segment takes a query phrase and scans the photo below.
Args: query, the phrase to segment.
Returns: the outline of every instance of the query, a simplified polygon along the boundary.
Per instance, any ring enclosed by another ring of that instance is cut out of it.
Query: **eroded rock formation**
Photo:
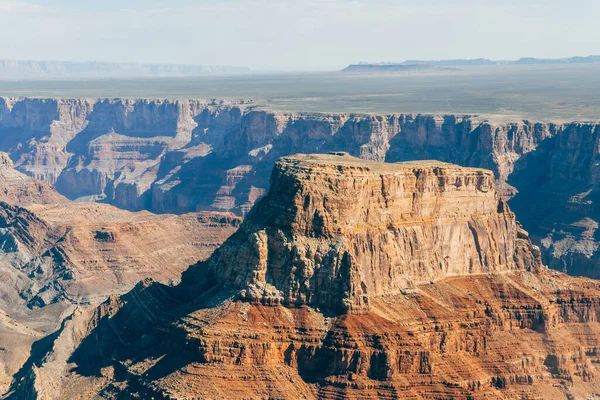
[[[546,264],[573,274],[598,276],[598,240],[595,227],[600,221],[595,212],[593,194],[597,186],[593,172],[595,145],[599,125],[595,123],[547,123],[527,121],[505,122],[478,116],[384,115],[286,113],[256,110],[251,105],[199,100],[182,101],[109,99],[100,100],[0,99],[0,149],[10,154],[18,170],[57,186],[60,193],[72,199],[99,200],[130,210],[149,210],[160,213],[181,213],[205,210],[232,211],[243,216],[268,189],[271,168],[279,157],[297,153],[325,153],[329,151],[346,151],[363,159],[389,162],[432,159],[493,170],[499,191],[506,200],[522,191],[521,196],[512,203],[519,218],[542,250]],[[572,176],[581,169],[590,172]]]
[[[211,101],[130,100],[124,99],[88,101],[82,100],[0,99],[0,149],[9,152],[19,171],[56,185],[61,193],[71,198],[99,198],[123,208],[179,213],[204,209],[232,210],[243,214],[268,188],[268,180],[273,163],[281,156],[297,153],[344,151],[368,160],[404,161],[414,159],[437,159],[465,166],[483,167],[494,171],[498,182],[504,183],[517,159],[563,128],[559,125],[526,122],[494,124],[481,119],[461,116],[320,114],[280,113],[254,110],[243,105]]]
[[[33,342],[54,331],[76,305],[98,304],[112,294],[128,292],[141,278],[152,277],[166,284],[174,284],[189,265],[207,257],[238,227],[240,220],[233,214],[208,212],[179,215],[156,215],[145,212],[132,213],[104,204],[70,202],[47,184],[12,169],[10,158],[0,152],[0,392],[4,392],[12,378],[28,357]]]
[[[397,292],[404,288],[454,275],[506,272],[513,270],[538,270],[541,266],[538,250],[532,247],[522,230],[517,226],[514,215],[494,190],[494,177],[491,171],[465,168],[438,162],[379,163],[361,160],[342,153],[332,155],[300,155],[281,159],[275,165],[269,194],[256,205],[239,231],[219,249],[210,261],[211,272],[217,281],[244,289],[244,296],[268,302],[281,302],[287,305],[306,304],[343,311],[368,308],[368,298]]]
[[[515,171],[509,178],[509,183],[518,188],[519,192],[511,202],[536,241],[544,251],[544,260],[550,267],[572,274],[600,278],[600,269],[598,264],[600,258],[598,226],[600,219],[600,160],[598,152],[600,141],[600,125],[574,124],[545,141],[515,164]]]
[[[596,281],[568,276],[542,267],[537,251],[495,189],[491,172],[432,162],[388,165],[334,155],[285,157],[275,166],[270,193],[251,210],[241,229],[207,260],[189,269],[177,287],[169,287],[146,280],[122,297],[113,296],[96,309],[79,310],[66,320],[45,350],[29,361],[35,366],[23,371],[12,387],[12,396],[47,398],[95,397],[216,398],[405,398],[425,399],[478,398],[583,398],[598,391],[600,290]],[[447,268],[438,262],[449,256]]]
[[[13,204],[23,205],[36,204],[51,204],[66,203],[68,200],[57,192],[52,186],[45,182],[34,179],[22,173],[15,170],[12,161],[7,153],[0,152],[0,201],[4,201]]]

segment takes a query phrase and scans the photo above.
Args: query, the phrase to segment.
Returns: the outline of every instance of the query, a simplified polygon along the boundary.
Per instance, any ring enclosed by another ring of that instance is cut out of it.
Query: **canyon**
[[[599,393],[600,288],[596,280],[569,276],[543,266],[539,248],[533,244],[496,187],[494,171],[428,160],[394,163],[360,159],[342,151],[329,154],[299,155],[279,158],[274,164],[268,193],[252,207],[239,228],[211,256],[185,270],[178,285],[166,285],[146,278],[124,295],[113,295],[97,307],[79,307],[69,314],[55,333],[39,342],[10,387],[9,398],[403,398],[424,399],[455,398],[592,398]]]
[[[0,289],[0,389],[9,398],[106,398],[128,396],[165,398],[278,397],[311,398],[364,397],[443,398],[584,398],[600,392],[597,379],[598,287],[594,281],[563,274],[600,278],[597,198],[599,122],[537,122],[471,115],[292,113],[260,110],[251,101],[119,99],[0,99]]]
[[[126,210],[181,214],[199,211],[225,211],[244,216],[269,187],[270,170],[279,157],[297,153],[326,153],[330,151],[344,151],[367,160],[392,162],[425,159],[435,159],[464,166],[485,168],[493,171],[498,189],[514,210],[535,243],[541,247],[544,264],[574,275],[600,277],[597,225],[599,220],[595,196],[597,189],[597,149],[600,124],[593,122],[554,122],[510,121],[505,118],[462,115],[291,113],[260,110],[251,101],[119,99],[84,100],[80,99],[23,99],[1,98],[0,103],[0,150],[7,152],[19,171],[55,187],[60,194],[72,200],[103,202]]]
[[[166,284],[175,284],[188,266],[209,256],[239,225],[240,219],[233,214],[208,212],[177,215],[154,215],[148,212],[128,212],[106,204],[94,203],[74,203],[57,193],[52,186],[16,171],[7,153],[0,153],[0,287],[0,391],[4,392],[33,349],[32,344],[59,328],[63,320],[77,307],[100,304],[108,295],[128,292],[139,280],[150,277]]]

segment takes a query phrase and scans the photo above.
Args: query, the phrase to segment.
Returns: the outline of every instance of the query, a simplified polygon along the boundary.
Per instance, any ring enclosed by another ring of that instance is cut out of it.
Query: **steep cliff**
[[[466,166],[484,167],[494,171],[499,182],[505,182],[515,161],[562,128],[551,124],[534,124],[527,122],[495,124],[467,116],[377,115],[279,113],[253,110],[245,105],[210,101],[131,100],[121,99],[89,101],[85,100],[1,99],[0,104],[0,149],[9,152],[18,170],[57,186],[60,192],[71,198],[85,197],[102,199],[123,208],[179,213],[201,209],[214,209],[247,212],[255,200],[268,190],[268,178],[274,161],[281,156],[297,153],[344,151],[368,160],[403,161],[413,159],[438,159]]]
[[[426,161],[395,164],[359,160],[342,152],[331,155],[294,156],[281,159],[275,165],[269,194],[257,204],[240,229],[210,259],[210,269],[215,280],[243,290],[243,296],[269,303],[273,302],[288,305],[309,304],[323,309],[330,308],[340,311],[368,308],[369,297],[395,293],[404,288],[454,275],[505,272],[515,270],[538,270],[541,266],[538,249],[531,246],[522,230],[517,226],[514,215],[496,193],[492,171],[464,168],[449,164]]]
[[[513,205],[519,218],[532,233],[534,242],[541,246],[546,262],[553,267],[575,274],[597,276],[599,258],[595,251],[600,241],[594,232],[598,220],[590,207],[576,200],[594,186],[593,175],[586,173],[571,180],[562,179],[570,172],[592,164],[588,155],[593,153],[597,123],[548,123],[525,121],[503,122],[478,116],[385,115],[285,113],[256,110],[251,105],[202,100],[142,100],[110,99],[98,100],[0,99],[0,149],[9,153],[19,171],[55,185],[60,193],[72,199],[99,200],[129,210],[149,210],[160,213],[182,213],[203,210],[232,211],[243,216],[268,189],[271,168],[279,157],[297,153],[326,153],[330,151],[346,151],[363,159],[389,162],[434,159],[466,166],[490,169],[494,172],[497,186],[505,201],[521,191],[520,199],[534,198],[533,202],[515,199]],[[568,141],[568,146],[553,146],[556,141]],[[536,187],[542,188],[539,193],[531,190]],[[592,201],[589,194],[583,202]]]
[[[600,343],[600,289],[595,281],[570,277],[542,267],[536,250],[496,191],[491,172],[430,161],[394,164],[360,161],[345,155],[285,157],[276,164],[269,193],[249,214],[239,231],[206,261],[191,268],[176,288],[144,280],[125,296],[113,296],[97,308],[76,311],[46,344],[46,349],[32,358],[11,389],[14,398],[130,397],[179,398],[405,398],[425,399],[477,398],[584,398],[598,391],[597,350]],[[394,249],[412,247],[413,257],[403,259]],[[447,268],[438,261],[447,257]]]
[[[573,124],[546,141],[515,164],[515,171],[509,178],[509,182],[520,190],[511,202],[514,208],[522,217],[523,222],[544,250],[544,261],[553,268],[573,274],[600,278],[600,260],[598,224],[600,220],[600,159],[599,155],[600,137],[600,125]]]

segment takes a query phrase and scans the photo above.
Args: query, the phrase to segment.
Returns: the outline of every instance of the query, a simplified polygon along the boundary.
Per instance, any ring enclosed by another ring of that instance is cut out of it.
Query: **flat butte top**
[[[491,171],[480,168],[464,167],[449,163],[433,160],[418,160],[412,161],[391,163],[366,160],[352,156],[345,152],[332,152],[328,154],[299,154],[283,157],[279,159],[278,164],[293,169],[317,172],[321,168],[343,167],[341,169],[358,169],[364,172],[371,172],[375,174],[388,174],[412,172],[416,170],[429,170],[435,168],[441,168],[464,174],[467,173],[474,173],[488,175],[493,175]]]

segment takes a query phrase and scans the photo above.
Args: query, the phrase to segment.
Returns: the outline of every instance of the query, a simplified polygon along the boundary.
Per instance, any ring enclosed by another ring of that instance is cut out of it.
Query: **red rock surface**
[[[489,172],[430,162],[393,165],[363,162],[343,156],[283,158],[275,169],[270,193],[252,210],[241,228],[210,259],[188,270],[177,287],[169,287],[146,280],[122,297],[114,296],[97,308],[76,311],[56,334],[47,350],[29,360],[35,364],[13,386],[14,396],[49,398],[133,397],[150,398],[328,398],[505,399],[585,398],[599,392],[600,289],[597,281],[571,277],[541,267],[536,249],[497,194]],[[402,244],[404,232],[441,232],[453,226],[457,234],[427,242],[418,235],[409,235],[408,243],[422,248],[421,263],[411,269],[398,253],[381,248],[376,238],[389,234],[391,246]],[[488,254],[488,264],[481,262],[473,269],[442,269],[436,260],[439,250],[477,260]],[[482,221],[477,237],[459,235],[461,225]],[[346,266],[332,261],[340,254],[354,254]],[[362,307],[337,307],[347,299],[354,306],[358,289]],[[268,245],[283,234],[289,242],[285,247]],[[319,275],[331,285],[323,289],[313,278]],[[362,242],[357,234],[372,233],[371,241]],[[476,244],[483,236],[489,245],[486,249]],[[330,248],[330,259],[323,255],[322,248]],[[446,248],[447,240],[460,239]]]
[[[98,305],[110,295],[129,291],[140,279],[151,277],[166,284],[173,284],[179,281],[182,272],[198,260],[206,259],[239,225],[240,219],[234,214],[207,212],[178,215],[155,215],[148,212],[128,212],[105,204],[72,202],[60,195],[49,185],[14,170],[10,158],[0,152],[0,392],[4,392],[10,383],[13,375],[21,368],[32,350],[31,344],[60,327],[61,321],[70,314],[75,306]]]

